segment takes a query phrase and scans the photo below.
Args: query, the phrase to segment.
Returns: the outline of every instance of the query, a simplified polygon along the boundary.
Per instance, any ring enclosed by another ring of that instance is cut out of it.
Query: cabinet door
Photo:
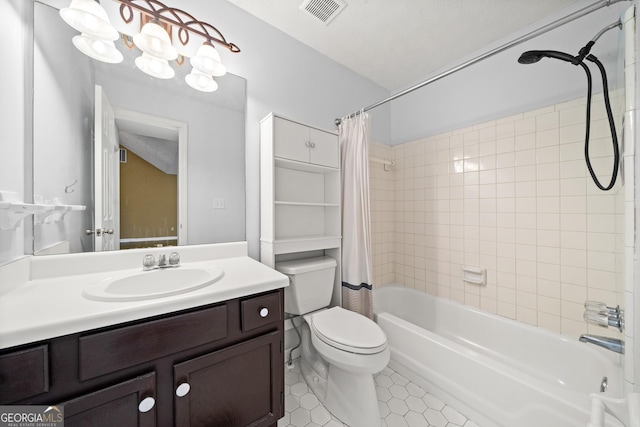
[[[309,128],[294,122],[275,117],[274,140],[274,156],[277,157],[304,162],[309,162],[309,148],[310,144],[309,137]]]
[[[275,331],[243,343],[178,364],[174,366],[176,427],[243,427],[247,426],[262,427],[274,425],[283,414],[283,356],[281,350],[282,331]]]
[[[310,163],[337,168],[339,167],[339,147],[337,135],[311,128],[310,129],[310,139],[311,143],[310,156]]]
[[[156,384],[154,372],[80,397],[60,404],[64,407],[64,427],[152,427],[156,425],[155,406]]]

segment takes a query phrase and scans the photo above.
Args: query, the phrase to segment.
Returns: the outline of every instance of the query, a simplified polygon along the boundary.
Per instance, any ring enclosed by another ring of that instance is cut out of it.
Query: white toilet
[[[277,263],[275,269],[290,277],[290,286],[285,289],[285,312],[296,315],[302,315],[305,321],[302,326],[301,339],[301,370],[306,382],[316,396],[332,414],[351,427],[380,427],[380,417],[373,375],[385,368],[390,359],[390,355],[385,334],[375,322],[364,316],[340,307],[328,308],[332,295],[337,262],[331,257],[318,257]]]

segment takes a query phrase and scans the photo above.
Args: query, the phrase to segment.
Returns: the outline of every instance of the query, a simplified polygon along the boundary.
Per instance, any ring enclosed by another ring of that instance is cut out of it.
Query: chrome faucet
[[[167,258],[165,254],[160,254],[157,264],[154,256],[150,254],[146,255],[143,259],[143,270],[146,271],[157,269],[171,268],[180,266],[180,256],[178,252],[173,252],[169,254],[168,263],[167,262]]]
[[[587,323],[596,325],[607,328],[608,327],[614,327],[623,333],[625,325],[624,311],[619,305],[615,307],[611,307],[602,302],[592,301],[585,301],[584,305],[585,309],[583,317]]]
[[[604,348],[611,351],[621,354],[625,354],[625,344],[623,340],[601,336],[588,334],[582,334],[579,339],[580,342],[590,343]]]

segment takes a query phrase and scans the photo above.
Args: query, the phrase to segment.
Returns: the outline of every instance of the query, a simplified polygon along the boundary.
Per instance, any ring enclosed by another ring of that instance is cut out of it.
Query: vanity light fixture
[[[133,23],[134,19],[140,19],[141,32],[137,34],[122,34],[127,46],[131,48],[135,45],[143,52],[135,61],[136,67],[155,78],[167,79],[175,77],[175,71],[167,62],[175,60],[180,67],[184,62],[185,57],[189,57],[192,70],[185,78],[188,85],[199,91],[212,92],[218,88],[218,83],[212,78],[225,75],[226,69],[215,46],[222,46],[234,53],[240,52],[239,46],[228,42],[220,32],[210,24],[200,21],[185,11],[167,6],[157,0],[100,0],[119,2],[119,15],[124,25]],[[107,12],[97,0],[72,0],[70,6],[61,10],[60,14],[69,25],[82,33],[73,39],[74,45],[84,53],[93,58],[104,62],[115,63],[123,61],[123,56],[115,47],[113,42],[119,35],[115,27],[111,25]],[[194,55],[192,44],[200,45]]]

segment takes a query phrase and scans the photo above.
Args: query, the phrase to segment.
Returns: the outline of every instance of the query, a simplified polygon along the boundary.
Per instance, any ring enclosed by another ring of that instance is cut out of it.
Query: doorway
[[[114,113],[119,143],[120,181],[119,202],[120,216],[119,237],[121,249],[183,245],[187,244],[187,194],[186,175],[187,123],[177,121],[128,110],[115,108]]]

